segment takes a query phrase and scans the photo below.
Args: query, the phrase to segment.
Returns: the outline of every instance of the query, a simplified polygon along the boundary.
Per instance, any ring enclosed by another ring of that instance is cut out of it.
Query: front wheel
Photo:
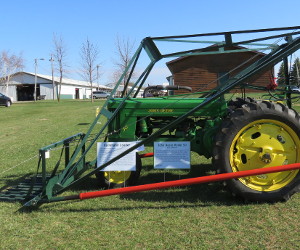
[[[6,105],[4,106],[9,107],[11,106],[11,103],[8,99],[6,102]]]
[[[215,145],[213,152],[213,163],[219,171],[217,172],[225,173],[290,164],[300,162],[300,119],[298,114],[293,110],[281,104],[273,103],[265,102],[248,103],[239,108],[234,110],[230,118],[224,122],[222,127],[216,136]],[[261,175],[245,177],[237,179],[232,179],[226,182],[229,189],[234,195],[241,197],[246,200],[256,201],[271,202],[285,200],[289,199],[291,195],[298,191],[300,186],[300,170],[294,170]]]
[[[99,187],[110,188],[123,187],[135,185],[137,182],[140,175],[140,173],[142,165],[141,159],[138,153],[136,153],[136,171],[99,171],[96,175],[98,181]]]

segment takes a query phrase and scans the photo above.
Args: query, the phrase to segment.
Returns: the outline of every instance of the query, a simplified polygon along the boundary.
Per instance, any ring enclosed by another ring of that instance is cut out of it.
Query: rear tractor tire
[[[142,166],[141,159],[138,153],[136,153],[136,171],[101,171],[95,174],[98,181],[98,183],[100,187],[109,188],[115,188],[131,186],[136,184],[140,175],[141,168]]]
[[[215,139],[215,145],[213,151],[213,163],[219,173],[225,173],[284,165],[300,162],[300,118],[297,112],[279,103],[275,103],[264,101],[260,102],[249,102],[232,111],[230,117],[224,121],[222,126]],[[294,170],[292,171],[287,171],[228,180],[225,184],[234,196],[240,197],[247,201],[270,202],[274,202],[287,200],[300,189],[300,170]]]

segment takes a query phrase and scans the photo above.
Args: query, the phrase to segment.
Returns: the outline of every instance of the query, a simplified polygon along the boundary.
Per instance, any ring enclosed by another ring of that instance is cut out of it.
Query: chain
[[[35,155],[27,159],[22,162],[21,162],[18,164],[7,169],[0,173],[0,176],[3,176],[1,175],[11,170],[16,168],[25,163],[33,159],[38,157],[40,155],[38,154],[36,155]]]

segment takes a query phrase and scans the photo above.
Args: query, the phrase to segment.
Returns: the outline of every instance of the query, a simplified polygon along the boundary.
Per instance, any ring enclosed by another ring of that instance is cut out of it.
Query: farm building
[[[265,55],[265,54],[255,51],[247,51],[243,52],[230,53],[218,54],[205,54],[201,55],[180,57],[167,63],[167,66],[173,75],[168,79],[171,85],[188,86],[193,88],[193,92],[209,90],[221,84],[230,77],[235,75],[239,72]],[[274,74],[274,69],[270,68],[268,71],[262,74],[258,75],[247,83],[265,87],[269,84]],[[208,52],[217,51],[217,47],[211,46],[202,50],[202,52]],[[226,47],[225,50],[229,50],[246,49],[241,47],[235,46],[231,47]],[[177,94],[184,93],[183,91],[176,91]]]
[[[12,75],[11,75],[7,86],[5,79],[0,82],[0,92],[9,96],[13,98],[14,101],[27,101],[34,100],[35,77],[35,73],[25,72],[18,72]],[[89,98],[91,94],[91,90],[90,83],[86,81],[74,80],[75,79],[62,78],[61,95],[61,99],[82,99]],[[59,77],[54,77],[54,86],[53,88],[52,76],[47,75],[37,74],[36,86],[37,98],[48,99],[48,100],[53,99],[53,94],[56,99],[59,83]],[[103,85],[93,84],[93,90],[97,89],[102,90],[109,92],[113,89]]]

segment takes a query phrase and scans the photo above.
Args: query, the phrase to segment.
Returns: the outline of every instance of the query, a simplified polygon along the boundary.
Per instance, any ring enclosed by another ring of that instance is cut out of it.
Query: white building
[[[5,80],[0,82],[0,92],[8,96],[13,98],[13,101],[21,101],[34,100],[35,78],[35,74],[28,72],[18,72],[10,76],[10,80],[7,85]],[[60,99],[81,99],[90,98],[91,92],[90,82],[64,78],[62,80]],[[53,87],[52,76],[47,75],[37,74],[37,83],[36,87],[37,97],[42,99],[51,100],[53,99],[53,94],[56,100],[57,93],[59,86],[59,77],[54,77],[54,89]],[[103,85],[98,85],[94,83],[93,86],[93,90],[97,89],[102,90],[109,92],[113,89]]]

